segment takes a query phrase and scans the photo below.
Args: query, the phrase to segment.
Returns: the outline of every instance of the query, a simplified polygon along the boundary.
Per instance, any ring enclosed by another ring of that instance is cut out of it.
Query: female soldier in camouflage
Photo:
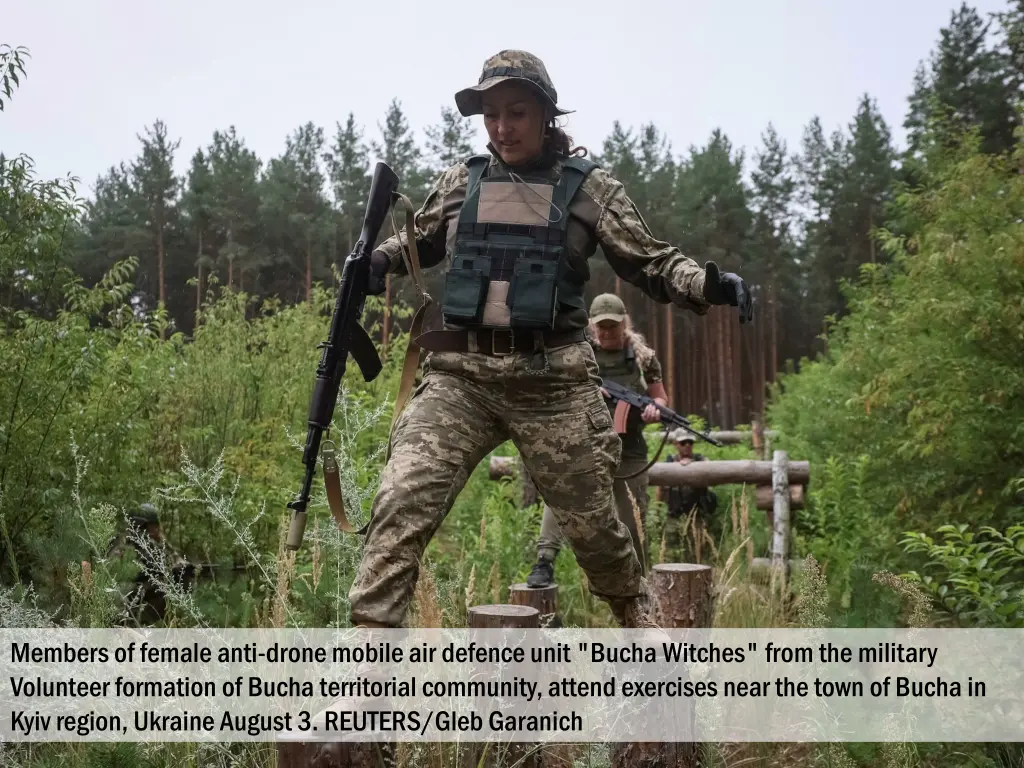
[[[611,380],[635,392],[649,396],[662,406],[669,406],[660,363],[655,353],[632,328],[624,302],[616,294],[606,293],[596,297],[590,307],[590,338],[602,381]],[[659,411],[651,404],[643,411],[631,407],[620,435],[622,446],[620,463],[616,469],[613,490],[618,517],[628,529],[643,572],[647,572],[646,521],[648,505],[648,473],[644,470],[648,463],[648,451],[643,432],[645,424],[657,422],[660,418]],[[545,502],[540,536],[537,545],[538,560],[527,579],[527,585],[534,588],[547,587],[554,580],[554,563],[560,549],[561,536],[551,507]],[[616,403],[610,403],[610,409],[615,410]]]
[[[584,158],[554,121],[563,111],[543,62],[526,52],[505,50],[486,61],[478,83],[455,94],[456,105],[464,116],[483,114],[490,155],[470,158],[442,172],[415,218],[415,236],[421,267],[446,263],[444,292],[439,301],[442,326],[418,336],[418,346],[428,351],[424,377],[395,422],[387,461],[366,534],[364,551],[350,594],[352,622],[367,627],[396,627],[404,622],[423,552],[477,463],[502,442],[511,438],[587,576],[591,592],[608,603],[619,624],[644,627],[642,572],[627,530],[616,514],[611,479],[622,448],[599,388],[600,378],[594,354],[583,333],[589,321],[582,289],[589,276],[588,260],[599,245],[615,272],[660,303],[673,303],[703,316],[712,304],[738,305],[741,323],[752,317],[751,299],[742,279],[709,262],[704,269],[650,232],[620,183]],[[404,274],[405,232],[382,243],[372,256],[370,292],[383,293],[386,273]]]

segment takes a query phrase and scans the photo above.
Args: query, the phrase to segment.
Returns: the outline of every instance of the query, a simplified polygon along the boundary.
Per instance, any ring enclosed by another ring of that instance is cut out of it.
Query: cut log
[[[754,431],[739,430],[725,430],[723,431],[713,431],[708,434],[713,438],[726,445],[733,445],[747,443],[751,443],[753,447],[757,448]],[[769,438],[777,436],[776,430],[762,430],[761,435]]]
[[[707,487],[732,484],[772,485],[772,462],[752,460],[726,460],[714,461],[708,460],[684,465],[674,462],[656,462],[649,471],[649,483],[656,486],[681,485],[696,487]],[[493,480],[515,476],[515,459],[511,457],[491,456],[489,466],[489,477]],[[808,461],[790,461],[789,466],[789,482],[795,485],[808,485],[810,478],[810,465]]]
[[[504,629],[527,628],[538,628],[540,612],[536,608],[524,605],[501,604],[473,606],[467,610],[467,625],[471,628],[491,628]]]
[[[532,607],[538,611],[540,625],[552,628],[561,627],[561,621],[558,615],[557,602],[558,588],[556,584],[540,588],[532,588],[523,582],[509,586],[509,600],[512,605]]]
[[[517,463],[515,457],[495,456],[491,456],[489,463],[489,479],[494,480],[498,480],[504,477],[514,477],[517,469]]]
[[[652,619],[663,628],[705,628],[712,626],[714,597],[712,568],[703,564],[663,563],[653,566],[651,573],[651,595]],[[611,768],[632,768],[639,765],[648,768],[697,768],[700,763],[700,746],[694,742],[630,742],[612,744],[610,750]],[[690,729],[694,727],[695,719],[690,715]]]
[[[721,461],[701,461],[683,465],[677,462],[656,462],[649,471],[649,484],[656,486],[675,486],[708,487],[733,484],[768,485],[772,483],[773,462],[750,460],[723,460]],[[808,461],[789,462],[788,476],[790,483],[808,485],[810,477],[810,466]]]
[[[652,618],[660,627],[673,628],[711,627],[713,618],[713,570],[710,566],[684,563],[664,563],[653,566],[651,573]]]
[[[774,495],[772,487],[768,485],[757,486],[755,491],[756,507],[759,510],[774,510]],[[805,488],[801,485],[789,485],[789,499],[790,509],[803,509],[805,501]]]
[[[467,742],[460,754],[460,768],[497,768],[514,765],[523,768],[541,768],[543,751],[536,744],[520,742],[492,742]],[[495,629],[538,628],[540,613],[537,608],[528,605],[492,604],[468,608],[467,623],[470,628]]]

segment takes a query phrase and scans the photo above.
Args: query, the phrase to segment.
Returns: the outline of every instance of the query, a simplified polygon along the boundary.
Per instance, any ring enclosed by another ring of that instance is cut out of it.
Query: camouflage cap
[[[159,523],[159,519],[157,510],[154,505],[147,503],[139,504],[138,510],[128,516],[134,522],[143,525],[154,523]]]
[[[504,81],[520,81],[530,86],[539,94],[555,115],[569,114],[570,110],[563,110],[557,106],[557,92],[543,63],[539,58],[527,52],[519,50],[503,50],[485,61],[478,84],[461,90],[455,94],[455,103],[463,117],[482,113],[482,93]]]
[[[598,296],[594,299],[590,307],[589,313],[593,322],[598,323],[605,321],[612,321],[621,323],[625,320],[627,313],[624,303],[617,295],[610,293],[606,293]]]
[[[685,442],[694,443],[695,439],[692,434],[680,428],[675,430],[670,433],[669,438],[673,443],[680,443]]]

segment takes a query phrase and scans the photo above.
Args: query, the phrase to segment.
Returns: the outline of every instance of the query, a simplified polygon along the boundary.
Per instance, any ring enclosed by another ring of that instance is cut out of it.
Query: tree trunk
[[[666,331],[665,360],[663,371],[663,378],[667,384],[666,389],[666,394],[669,399],[669,406],[674,408],[678,406],[679,401],[676,386],[678,378],[676,374],[674,355],[675,339],[673,318],[671,305],[665,305],[664,311]]]
[[[719,426],[728,429],[732,429],[732,410],[729,405],[728,377],[726,371],[726,354],[727,348],[725,337],[725,322],[724,311],[718,309],[716,313],[716,324],[718,328],[718,347],[715,351],[718,358],[718,396],[722,399],[721,410],[722,422]]]
[[[765,351],[766,335],[764,318],[762,317],[758,325],[757,344],[757,409],[762,423],[764,418],[766,391]]]
[[[203,272],[202,257],[203,245],[202,233],[201,230],[198,234],[197,269],[197,283],[196,306],[196,316],[198,317],[201,311],[203,287]]]
[[[776,281],[773,279],[770,285],[771,323],[771,336],[770,363],[771,381],[776,381],[778,370],[777,366],[778,362],[777,350],[778,336],[777,297]]]
[[[873,206],[869,204],[869,213],[868,232],[867,234],[870,251],[870,261],[872,264],[876,263],[876,247],[872,232],[874,227],[874,213]]]
[[[311,300],[312,266],[312,243],[311,238],[307,236],[307,243],[305,259],[305,299],[308,304]]]
[[[162,218],[158,213],[157,230],[157,247],[158,269],[158,306],[166,310],[165,276],[163,226]],[[165,330],[161,329],[160,336],[161,340],[165,338]]]
[[[713,312],[703,318],[702,326],[703,330],[702,353],[700,357],[705,374],[704,378],[705,398],[708,426],[715,424],[715,410],[713,406],[712,366],[713,362],[711,344],[711,325],[713,321]]]

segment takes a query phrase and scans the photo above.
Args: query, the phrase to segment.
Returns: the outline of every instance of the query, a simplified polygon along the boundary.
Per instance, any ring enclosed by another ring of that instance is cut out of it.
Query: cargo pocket
[[[598,393],[596,397],[597,402],[588,406],[586,411],[587,417],[590,422],[592,428],[597,432],[603,432],[612,429],[613,423],[610,412],[601,395]]]

